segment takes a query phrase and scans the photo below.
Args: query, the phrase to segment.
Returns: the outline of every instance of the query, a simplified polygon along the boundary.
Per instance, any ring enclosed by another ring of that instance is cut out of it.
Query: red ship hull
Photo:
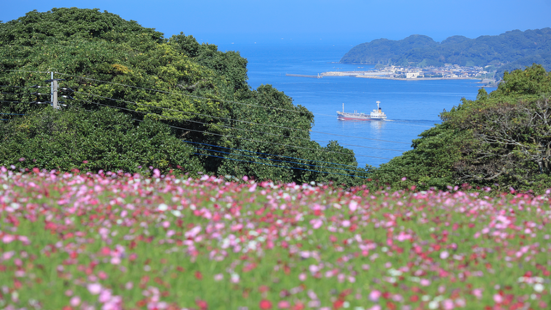
[[[338,118],[338,120],[343,120],[360,121],[365,121],[378,120],[380,119],[365,118],[361,118],[345,117],[341,117],[343,118]]]

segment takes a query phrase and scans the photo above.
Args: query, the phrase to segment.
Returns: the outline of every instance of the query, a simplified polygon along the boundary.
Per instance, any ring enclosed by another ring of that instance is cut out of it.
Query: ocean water
[[[327,71],[368,70],[371,66],[364,65],[348,65],[336,63],[351,48],[350,44],[331,44],[326,42],[317,44],[298,44],[286,42],[282,43],[256,44],[248,43],[219,45],[220,50],[235,50],[248,60],[248,70],[249,84],[254,88],[264,84],[269,84],[293,98],[294,104],[304,106],[314,113],[315,119],[313,130],[325,133],[311,132],[311,138],[324,146],[331,140],[336,140],[343,146],[354,150],[359,166],[363,168],[366,164],[377,166],[406,151],[411,149],[411,141],[417,138],[420,133],[441,122],[438,115],[444,110],[449,110],[460,103],[461,98],[475,99],[480,85],[474,80],[401,81],[368,79],[347,77],[325,77],[320,79],[286,76],[285,73],[312,75]],[[382,109],[388,117],[388,121],[338,121],[335,112],[341,109],[344,102],[346,112],[358,111],[368,113],[376,107],[376,101],[380,101]],[[489,87],[488,92],[495,90]]]

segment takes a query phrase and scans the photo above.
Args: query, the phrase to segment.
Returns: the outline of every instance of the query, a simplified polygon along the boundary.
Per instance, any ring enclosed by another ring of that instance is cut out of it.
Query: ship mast
[[[343,109],[343,114],[344,112],[344,103],[342,103]]]
[[[380,101],[376,101],[377,105],[377,110],[381,109],[379,107]]]

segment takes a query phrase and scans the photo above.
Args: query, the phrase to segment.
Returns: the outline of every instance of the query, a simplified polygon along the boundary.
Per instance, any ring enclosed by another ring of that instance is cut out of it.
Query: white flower
[[[542,292],[544,290],[544,286],[542,284],[538,283],[533,286],[535,287],[533,287],[536,292]]]
[[[178,210],[174,210],[170,212],[176,217],[181,217],[182,215],[182,213]]]
[[[168,207],[166,204],[162,203],[158,206],[158,210],[161,211],[165,211],[169,208]]]

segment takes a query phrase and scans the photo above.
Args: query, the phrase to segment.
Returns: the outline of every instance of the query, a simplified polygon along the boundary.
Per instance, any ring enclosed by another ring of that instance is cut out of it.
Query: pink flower
[[[235,224],[237,225],[233,225],[231,228],[232,231],[238,231],[242,229],[243,227],[243,225],[241,224]]]
[[[290,303],[287,301],[283,300],[278,303],[278,308],[282,309],[286,309],[290,307]]]
[[[111,299],[112,295],[110,290],[105,289],[101,291],[99,298],[99,302],[101,303],[105,303],[109,301]]]
[[[319,267],[316,265],[310,265],[309,268],[310,272],[313,274],[317,273],[319,271]]]
[[[501,295],[497,294],[496,293],[493,297],[494,301],[499,304],[500,303],[504,302],[503,301],[503,297]]]
[[[350,211],[355,212],[358,206],[358,203],[356,201],[352,200],[351,200],[349,204],[349,207]]]
[[[446,251],[442,251],[440,254],[440,258],[443,259],[445,259],[449,257],[449,253]]]
[[[480,289],[474,289],[472,292],[472,294],[476,297],[480,299],[481,297],[482,299],[482,290]]]
[[[379,297],[380,299],[381,293],[381,292],[377,290],[374,290],[370,292],[369,296],[370,300],[374,302],[378,301]]]
[[[70,301],[70,305],[73,307],[77,307],[80,303],[81,302],[80,298],[81,297],[76,296],[72,297]]]
[[[12,235],[4,235],[2,239],[3,242],[6,243],[10,243],[15,240],[15,237]]]
[[[302,274],[299,274],[299,280],[301,281],[305,281],[307,277],[308,276],[304,273],[300,273]]]
[[[452,310],[454,308],[454,304],[452,300],[448,299],[447,299],[443,301],[443,306],[445,310]]]
[[[30,244],[30,242],[27,236],[19,236],[18,239],[20,241],[24,244],[26,245]]]
[[[321,219],[312,219],[310,222],[310,223],[314,229],[318,229],[322,226],[323,222]]]
[[[426,286],[430,285],[431,281],[430,283],[430,280],[426,279],[422,279],[421,278],[420,283],[422,286]]]
[[[194,238],[198,235],[202,228],[200,227],[202,226],[196,226],[189,231],[185,233],[185,237],[188,238]]]
[[[5,260],[9,260],[12,256],[13,257],[15,253],[14,251],[10,251],[8,252],[4,252],[2,255],[2,260],[7,261]]]
[[[102,288],[101,285],[102,284],[97,283],[87,284],[87,288],[91,294],[96,295],[100,293]]]

